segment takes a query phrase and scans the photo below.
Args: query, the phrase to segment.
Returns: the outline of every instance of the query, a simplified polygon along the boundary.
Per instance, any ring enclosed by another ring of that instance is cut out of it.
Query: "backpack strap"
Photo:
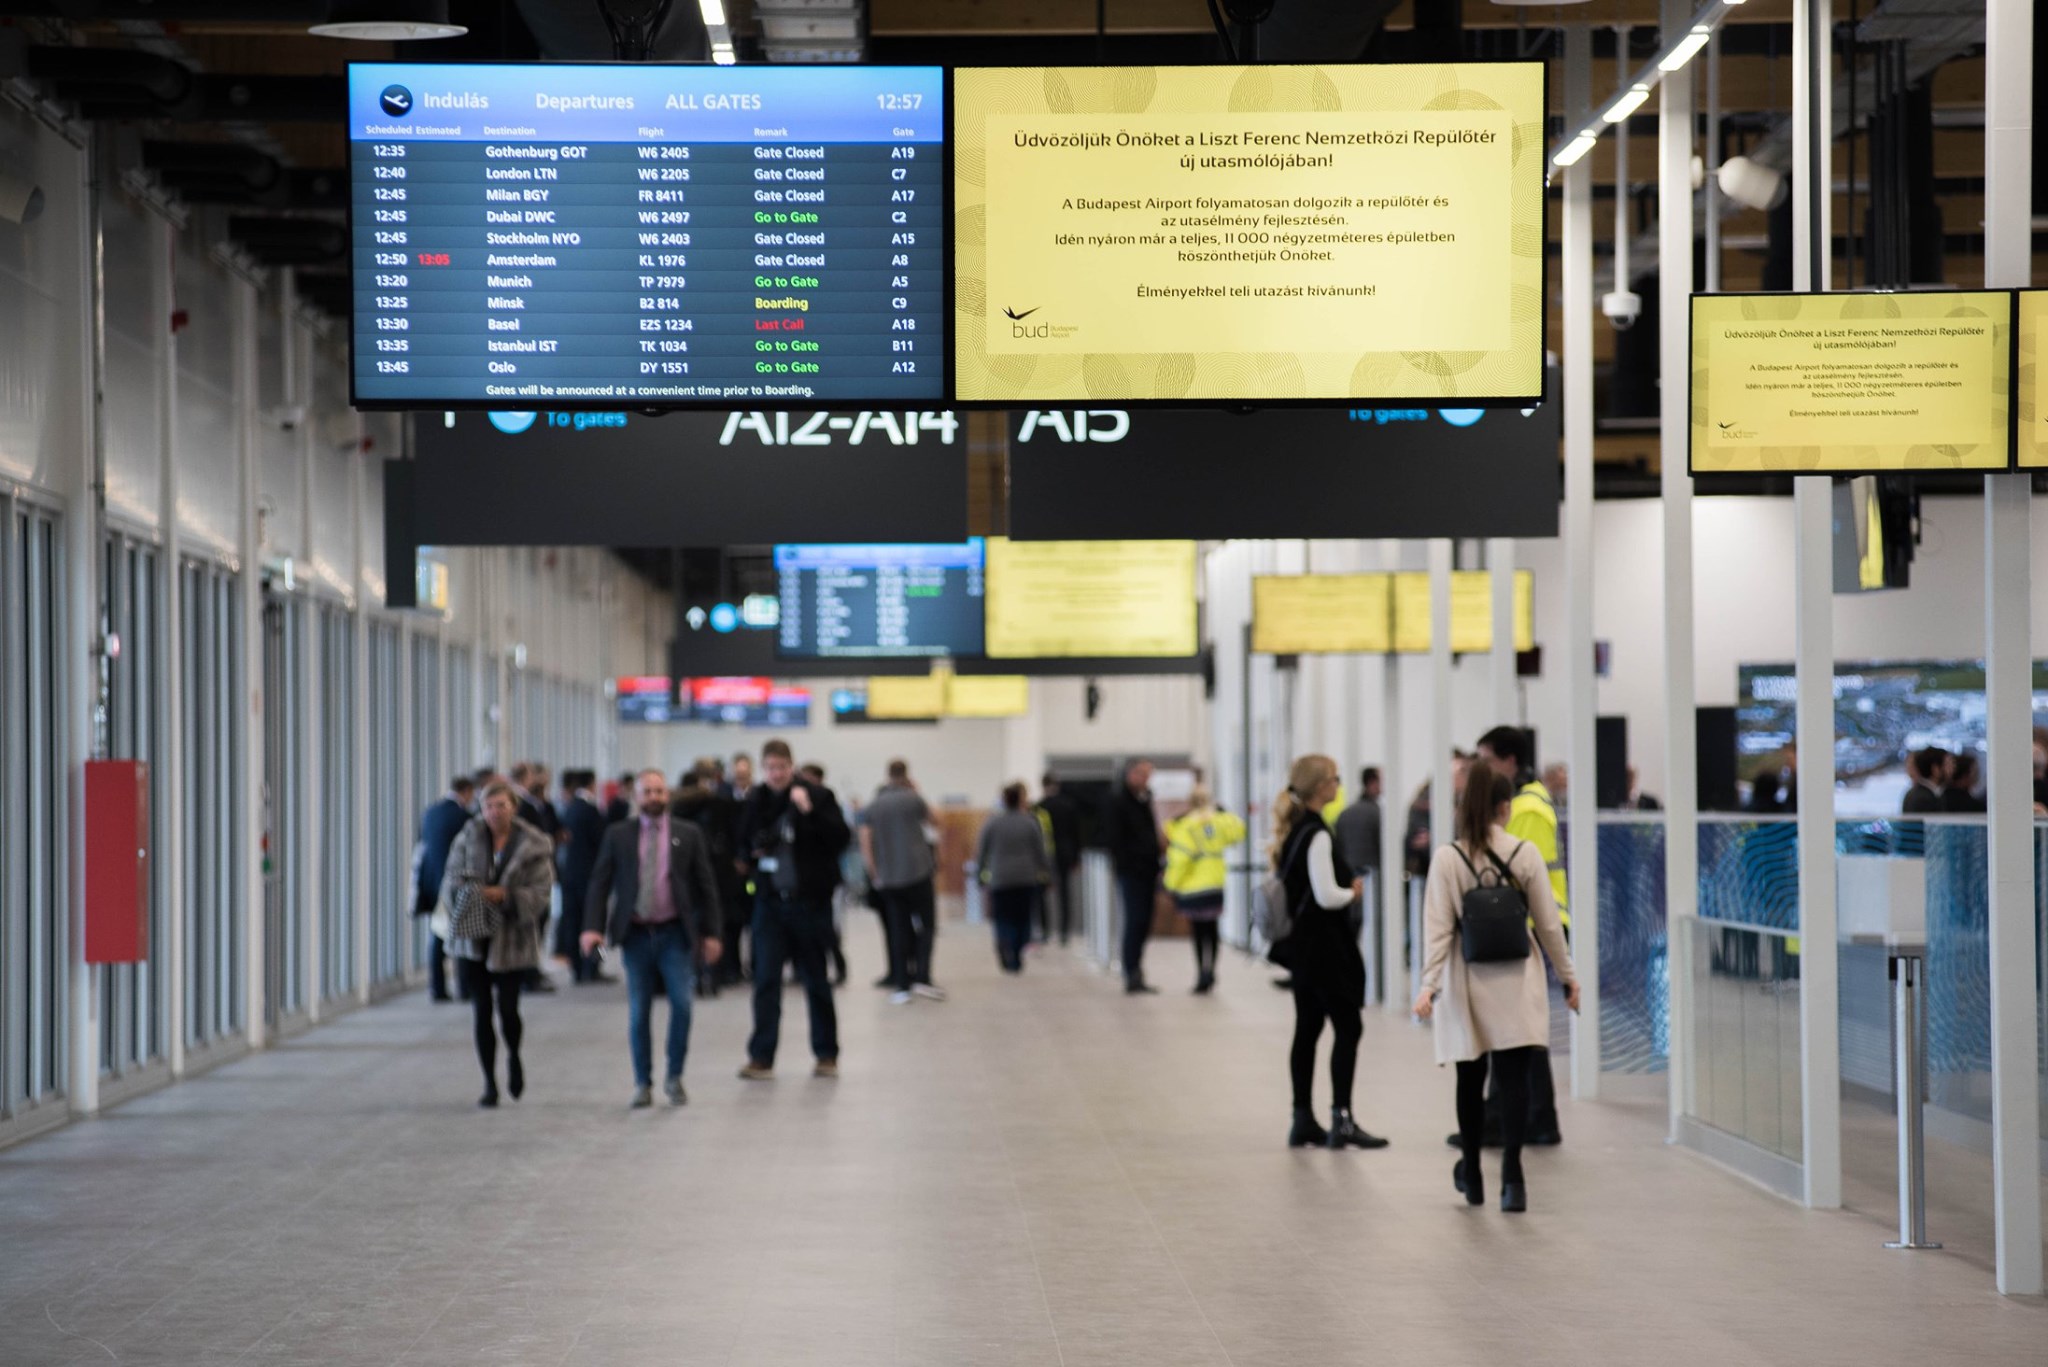
[[[1453,840],[1449,846],[1465,865],[1474,878],[1475,884],[1479,883],[1479,873],[1469,857],[1465,853],[1460,844]]]
[[[1521,886],[1509,867],[1512,861],[1526,845],[1527,841],[1518,841],[1517,846],[1511,851],[1508,862],[1503,862],[1489,845],[1486,853],[1506,885],[1514,887],[1520,892]]]

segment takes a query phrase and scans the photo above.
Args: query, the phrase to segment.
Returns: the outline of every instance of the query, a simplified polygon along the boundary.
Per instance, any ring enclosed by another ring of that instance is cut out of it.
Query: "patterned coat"
[[[522,971],[541,965],[544,929],[549,916],[555,877],[553,840],[531,824],[515,818],[503,884],[510,898],[494,911],[499,925],[488,938],[487,969],[494,973]],[[492,850],[489,826],[480,815],[467,823],[450,849],[439,904],[452,923],[477,903],[489,878]],[[452,957],[473,960],[486,957],[475,940],[454,936],[448,938],[447,953]]]

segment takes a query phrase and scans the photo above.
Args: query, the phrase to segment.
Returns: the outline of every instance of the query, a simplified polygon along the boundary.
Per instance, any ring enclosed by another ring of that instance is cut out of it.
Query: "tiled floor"
[[[1436,1366],[2048,1363],[2048,1304],[1999,1299],[1982,1267],[1952,1256],[1888,1254],[1867,1218],[1803,1212],[1659,1141],[1656,1115],[1620,1106],[1569,1106],[1566,1147],[1531,1155],[1532,1213],[1466,1209],[1448,1183],[1450,1078],[1432,1066],[1424,1032],[1375,1016],[1361,1069],[1362,1119],[1396,1141],[1380,1154],[1285,1150],[1288,1002],[1255,966],[1228,960],[1217,996],[1131,999],[1059,951],[1037,956],[1021,981],[1001,980],[977,931],[949,926],[939,963],[954,1000],[894,1009],[864,983],[875,974],[872,924],[855,924],[855,985],[843,991],[844,1077],[809,1078],[799,995],[789,995],[782,1076],[769,1085],[737,1082],[747,1005],[737,995],[700,1005],[688,1108],[630,1114],[620,990],[565,991],[528,1008],[530,1092],[522,1103],[480,1113],[465,1011],[411,998],[357,1014],[277,1049],[0,1155],[0,1364],[677,1364],[777,1367],[1420,1363]],[[1155,946],[1155,977],[1179,985],[1184,944]]]

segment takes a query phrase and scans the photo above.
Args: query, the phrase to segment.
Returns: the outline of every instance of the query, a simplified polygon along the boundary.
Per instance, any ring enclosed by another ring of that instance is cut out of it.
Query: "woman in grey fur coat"
[[[539,967],[554,878],[553,841],[516,815],[517,801],[509,785],[499,780],[485,786],[478,816],[468,822],[451,847],[438,912],[448,917],[448,955],[455,960],[473,1009],[476,1050],[487,1083],[478,1105],[495,1108],[499,1100],[496,1073],[497,1034],[493,1028],[493,997],[507,1052],[507,1089],[516,1101],[523,1093],[525,1081],[520,1053],[522,1026],[519,1010],[519,986],[526,971]]]

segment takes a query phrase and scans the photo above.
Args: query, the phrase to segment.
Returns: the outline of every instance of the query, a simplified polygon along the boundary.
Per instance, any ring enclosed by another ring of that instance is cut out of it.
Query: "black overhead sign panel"
[[[852,412],[763,411],[640,413],[551,411],[426,412],[414,416],[418,543],[428,545],[593,545],[645,547],[793,542],[961,542],[967,538],[965,428],[950,411],[873,410]]]
[[[1268,409],[1240,415],[1194,410],[1057,409],[1010,413],[1009,534],[1013,539],[1550,537],[1558,534],[1560,405],[1552,401],[1534,409]]]

